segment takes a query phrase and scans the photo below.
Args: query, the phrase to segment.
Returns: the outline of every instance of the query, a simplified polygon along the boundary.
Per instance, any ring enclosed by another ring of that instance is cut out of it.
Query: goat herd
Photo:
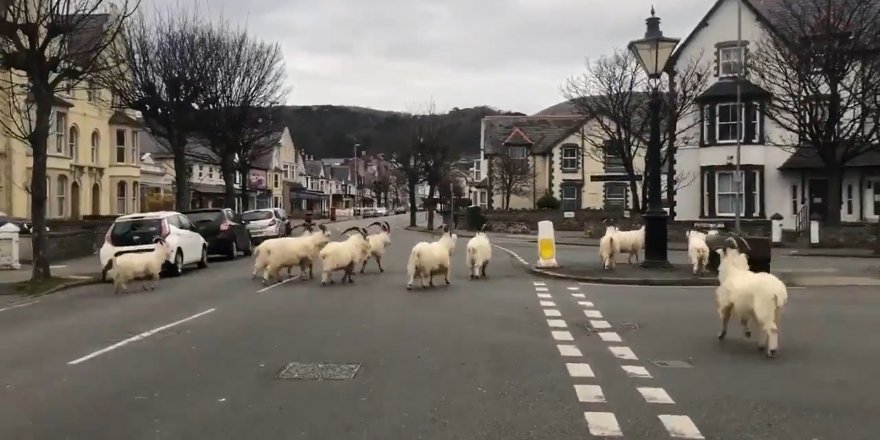
[[[749,267],[747,255],[740,252],[741,245],[750,250],[746,240],[730,237],[724,240],[724,246],[716,250],[720,257],[718,272],[719,285],[716,289],[717,309],[721,322],[721,329],[717,339],[722,340],[726,337],[728,324],[734,315],[742,325],[745,338],[751,338],[750,322],[754,322],[761,332],[758,342],[759,351],[766,351],[768,357],[775,357],[778,347],[778,335],[782,309],[788,298],[787,289],[784,283],[773,274],[761,272],[752,272]],[[645,239],[645,230],[643,225],[639,230],[621,231],[615,226],[606,222],[606,233],[600,240],[599,255],[604,269],[613,269],[618,254],[627,253],[629,264],[634,254],[638,263],[638,251],[644,247]],[[718,231],[711,231],[707,234],[696,230],[689,230],[686,234],[688,241],[688,257],[695,275],[705,272],[711,250],[706,241],[707,235],[715,235]]]

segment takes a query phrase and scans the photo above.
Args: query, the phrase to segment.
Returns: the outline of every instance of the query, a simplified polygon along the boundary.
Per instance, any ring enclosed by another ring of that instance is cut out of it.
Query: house
[[[78,84],[70,84],[62,92],[57,94],[50,118],[50,130],[47,148],[47,217],[52,218],[79,218],[86,215],[106,215],[132,212],[138,209],[140,171],[138,150],[142,129],[130,113],[115,105],[109,91],[98,87],[96,82],[86,79]],[[0,134],[0,211],[19,217],[31,217],[30,189],[33,159],[30,145],[5,132]],[[113,21],[111,14],[95,14],[92,20],[97,27]],[[28,97],[7,95],[1,98],[7,103],[28,101]],[[83,35],[73,35],[69,38],[80,40],[89,38],[89,28],[82,28]],[[3,117],[14,118],[18,116],[4,111]],[[4,93],[11,93],[9,88],[4,87]]]
[[[779,2],[775,0],[742,0],[742,43],[737,45],[737,0],[717,0],[697,26],[678,47],[671,62],[676,66],[683,66],[702,54],[711,65],[712,76],[707,89],[696,99],[700,106],[699,122],[690,134],[684,136],[695,141],[679,146],[676,156],[676,167],[680,170],[692,170],[699,175],[691,185],[678,189],[676,196],[677,220],[727,220],[735,218],[737,207],[737,194],[742,194],[743,204],[738,208],[744,221],[765,220],[777,213],[783,216],[783,229],[794,230],[802,229],[810,212],[824,214],[827,182],[821,161],[807,150],[798,149],[793,153],[795,145],[787,145],[781,140],[798,138],[776,124],[765,115],[765,110],[773,96],[772,90],[765,90],[748,80],[750,54],[774,27],[774,20],[781,19],[774,12]],[[880,179],[880,152],[862,157],[847,166],[843,182],[841,212],[843,221],[876,221],[880,212],[879,191]],[[735,166],[738,120],[744,120],[741,142],[741,173],[736,175]],[[736,118],[736,85],[740,86],[745,118]],[[738,46],[744,46],[745,70],[738,63]]]
[[[490,209],[536,209],[538,200],[547,192],[561,201],[561,210],[600,209],[608,207],[631,207],[632,195],[619,158],[611,154],[604,154],[604,161],[594,160],[595,154],[586,154],[592,146],[592,137],[600,133],[595,124],[577,113],[570,104],[562,103],[531,116],[489,116],[482,119],[481,159],[474,164],[475,203]],[[504,197],[506,192],[503,181],[510,178],[517,168],[511,166],[509,160],[524,160],[526,164],[527,178],[520,178],[520,191],[512,191],[508,207]]]

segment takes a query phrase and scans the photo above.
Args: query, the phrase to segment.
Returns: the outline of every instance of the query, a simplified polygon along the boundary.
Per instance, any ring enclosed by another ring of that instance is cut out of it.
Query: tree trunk
[[[430,231],[434,229],[434,211],[435,205],[433,200],[435,192],[435,185],[429,185],[429,190],[427,198],[429,200],[426,202],[427,220],[427,227]]]
[[[512,189],[506,189],[508,190],[503,190],[504,198],[504,203],[503,201],[504,209],[505,210],[509,210],[510,208],[510,203],[512,195]]]
[[[408,180],[408,190],[410,222],[410,227],[417,227],[417,208],[416,191],[417,181],[410,179],[412,180]]]
[[[241,193],[240,197],[241,203],[241,212],[249,210],[249,198],[247,193],[248,189],[249,181],[249,174],[247,169],[240,169],[236,171],[240,174],[241,186],[240,184]]]
[[[224,203],[226,208],[235,210],[236,202],[236,194],[234,181],[236,172],[232,157],[221,159],[221,171],[224,181]]]
[[[875,238],[875,243],[874,254],[879,255],[880,255],[880,218],[878,218],[876,229]]]
[[[843,171],[842,167],[836,166],[827,166],[828,175],[827,200],[825,217],[824,222],[825,225],[835,226],[839,225],[841,221],[842,191],[842,185]]]
[[[186,144],[186,140],[181,140],[177,139],[172,147],[173,155],[173,160],[175,172],[175,209],[179,212],[188,211],[191,205],[189,182],[189,165],[185,154]]]
[[[33,150],[33,162],[31,184],[32,253],[33,257],[32,281],[49,279],[51,275],[47,251],[48,246],[47,221],[47,148],[52,101],[52,95],[42,96],[36,92],[37,103],[35,127],[29,139]]]
[[[639,194],[639,184],[633,178],[629,183],[629,189],[632,195],[631,198],[633,202],[632,210],[635,212],[642,212],[641,208],[642,206],[641,200]],[[644,190],[641,192],[642,196],[646,193]],[[648,177],[646,173],[643,177],[644,178]],[[625,206],[624,209],[626,210],[630,208]],[[633,175],[629,177],[634,177]]]

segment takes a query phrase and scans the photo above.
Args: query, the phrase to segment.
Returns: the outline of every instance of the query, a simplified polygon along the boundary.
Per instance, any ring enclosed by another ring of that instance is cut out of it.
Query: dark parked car
[[[196,230],[208,243],[208,253],[225,255],[230,258],[236,258],[238,252],[242,252],[245,256],[251,255],[252,249],[250,237],[246,228],[240,221],[236,221],[236,216],[232,210],[227,208],[205,208],[183,212],[194,225]]]

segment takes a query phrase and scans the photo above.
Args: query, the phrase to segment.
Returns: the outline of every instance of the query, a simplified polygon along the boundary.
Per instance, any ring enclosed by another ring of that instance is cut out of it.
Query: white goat
[[[364,273],[366,265],[371,257],[375,259],[379,268],[380,272],[384,272],[381,262],[386,247],[390,245],[390,225],[386,222],[381,223],[377,221],[370,224],[367,228],[374,225],[380,226],[381,231],[375,234],[372,234],[367,237],[370,247],[368,256],[364,261],[360,271],[360,273]]]
[[[726,337],[728,323],[732,315],[738,316],[748,339],[751,335],[748,325],[751,318],[760,326],[763,333],[757,347],[762,351],[766,349],[768,357],[775,357],[778,346],[778,327],[780,322],[782,309],[787,301],[787,289],[784,283],[774,275],[767,273],[754,273],[749,270],[747,257],[738,251],[735,240],[727,239],[733,246],[717,250],[721,257],[719,268],[719,286],[716,290],[719,316],[721,320],[721,331],[718,335],[719,341]]]
[[[148,290],[146,279],[152,279],[149,290],[155,290],[156,284],[159,279],[163,266],[171,254],[171,250],[163,238],[157,236],[154,240],[155,246],[151,252],[127,253],[116,256],[110,259],[103,269],[104,273],[113,280],[116,295],[122,290],[127,291],[126,283],[138,278],[144,278],[143,290]]]
[[[616,258],[620,251],[618,242],[615,237],[618,231],[616,226],[608,225],[604,236],[600,239],[599,246],[599,255],[604,269],[613,269],[616,265]]]
[[[304,280],[313,278],[313,265],[318,256],[321,249],[328,243],[330,233],[323,225],[319,225],[320,230],[314,233],[309,230],[301,236],[280,238],[278,243],[260,252],[266,254],[267,263],[263,277],[263,283],[267,284],[270,277],[277,281],[279,277],[279,273],[282,268],[287,268],[289,277],[292,266],[299,266],[300,274]],[[308,279],[304,276],[308,267],[309,273]],[[297,225],[302,226],[309,227],[304,225]]]
[[[636,230],[624,231],[617,230],[614,235],[614,241],[616,241],[619,252],[628,254],[628,258],[627,263],[632,265],[632,256],[634,255],[638,264],[639,260],[638,252],[644,247],[645,239],[645,228],[644,225],[642,227]]]
[[[330,242],[318,253],[322,263],[322,285],[329,283],[333,284],[334,282],[331,277],[331,272],[339,270],[345,271],[341,282],[344,284],[347,278],[349,283],[353,283],[352,274],[356,266],[365,261],[369,253],[369,243],[366,229],[359,227],[351,227],[342,232],[342,234],[352,231],[358,232],[343,241]]]
[[[686,236],[688,239],[688,257],[693,266],[693,275],[702,274],[705,270],[709,260],[710,251],[706,241],[707,234],[694,230],[690,230],[686,232]]]
[[[273,250],[279,250],[290,237],[279,237],[277,238],[267,239],[254,248],[252,254],[255,260],[253,273],[251,279],[256,279],[261,273],[265,281],[266,278],[266,269],[269,264],[269,256]],[[311,230],[307,228],[305,224],[300,224],[291,228],[292,231],[300,227],[306,227],[301,237],[307,236],[311,234]],[[287,266],[287,272],[289,278],[292,274],[292,266]],[[322,226],[322,231],[326,231],[326,227]]]
[[[492,247],[488,237],[485,231],[485,223],[476,234],[468,242],[466,246],[466,263],[471,273],[469,278],[474,279],[482,277],[486,278],[486,270],[492,255]]]
[[[418,276],[423,289],[424,287],[424,275],[429,276],[429,285],[433,288],[433,276],[443,274],[446,284],[450,284],[449,278],[451,269],[450,260],[456,244],[457,235],[451,232],[448,226],[444,225],[442,237],[434,242],[421,242],[416,244],[412,249],[407,265],[407,269],[409,280],[407,284],[407,290],[411,289],[415,276]]]

